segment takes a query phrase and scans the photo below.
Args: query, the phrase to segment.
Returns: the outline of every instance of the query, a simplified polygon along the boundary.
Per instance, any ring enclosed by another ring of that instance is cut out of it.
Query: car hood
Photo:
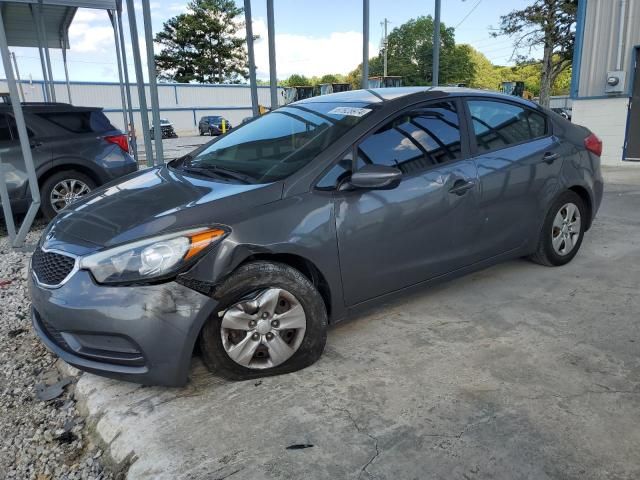
[[[282,182],[254,185],[239,184],[183,174],[166,166],[140,171],[104,186],[63,211],[53,221],[45,232],[43,240],[47,248],[76,246],[76,251],[69,252],[81,255],[93,250],[112,246],[163,233],[216,224],[229,224],[234,212],[249,209],[279,200],[282,196]]]

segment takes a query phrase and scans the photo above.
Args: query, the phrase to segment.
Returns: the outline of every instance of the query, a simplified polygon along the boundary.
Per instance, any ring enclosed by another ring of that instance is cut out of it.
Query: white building
[[[244,118],[251,116],[252,112],[251,107],[250,87],[245,85],[159,83],[158,92],[161,117],[170,120],[178,134],[195,134],[200,117],[208,115],[222,115],[234,125],[239,125]],[[65,82],[54,82],[57,101],[73,103],[78,106],[90,106],[103,108],[113,125],[124,131],[125,126],[122,108],[120,84],[100,82],[70,82],[71,102],[69,100]],[[44,102],[44,86],[42,81],[22,81],[22,88],[26,102]],[[137,128],[141,128],[138,103],[137,85],[132,84],[131,88],[134,113],[134,121]],[[258,86],[259,105],[270,106],[270,96],[269,87]],[[0,92],[8,90],[6,80],[0,80]],[[279,89],[279,99],[284,103],[283,89]],[[147,86],[147,98],[151,98]]]
[[[603,142],[602,164],[619,165],[624,161],[640,161],[640,0],[579,0],[571,93],[573,101],[572,122],[586,126],[599,136]]]

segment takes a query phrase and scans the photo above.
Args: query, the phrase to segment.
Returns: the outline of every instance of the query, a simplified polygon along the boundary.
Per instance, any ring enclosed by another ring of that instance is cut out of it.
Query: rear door
[[[472,147],[480,181],[479,204],[482,217],[482,230],[477,240],[483,257],[487,258],[516,249],[538,235],[537,230],[546,211],[549,199],[557,188],[563,154],[568,147],[551,134],[551,125],[545,115],[522,104],[482,97],[466,99],[471,130]]]
[[[632,95],[629,106],[627,134],[626,137],[625,160],[632,161],[640,161],[640,47],[636,47],[635,52],[635,68],[633,76]]]
[[[8,113],[0,113],[0,158],[2,163],[7,165],[10,173],[6,176],[8,189],[10,197],[14,200],[23,199],[27,197],[27,188],[28,188],[26,168],[24,161],[15,120],[12,114]],[[44,147],[40,137],[30,128],[29,123],[30,116],[26,114],[25,119],[31,152],[36,170],[46,166],[47,162],[51,161],[51,153]]]
[[[398,167],[403,173],[401,183],[392,190],[337,190],[334,195],[337,235],[345,300],[348,306],[445,274],[475,261],[474,243],[481,224],[478,206],[479,185],[475,163],[469,159],[458,113],[460,104],[455,101],[439,101],[406,111],[377,129],[355,147],[356,169],[366,164],[380,164]],[[351,163],[353,153],[335,166],[318,185],[325,186],[345,177],[345,170]]]

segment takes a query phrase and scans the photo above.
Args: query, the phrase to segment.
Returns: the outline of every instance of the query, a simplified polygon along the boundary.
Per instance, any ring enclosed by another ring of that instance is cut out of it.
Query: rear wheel
[[[220,286],[216,293],[222,307],[217,316],[205,324],[200,339],[200,344],[205,364],[212,370],[229,379],[239,380],[286,373],[296,371],[314,363],[321,355],[326,341],[327,317],[325,306],[322,298],[312,283],[300,272],[284,264],[272,262],[252,262],[241,267]]]
[[[49,220],[53,219],[58,213],[66,207],[89,193],[96,187],[96,183],[85,174],[71,170],[54,173],[43,182],[41,189],[41,209],[45,217]]]
[[[567,264],[575,257],[582,243],[586,222],[584,201],[575,192],[566,191],[556,199],[547,214],[536,251],[531,257],[534,262],[549,266],[559,266]]]

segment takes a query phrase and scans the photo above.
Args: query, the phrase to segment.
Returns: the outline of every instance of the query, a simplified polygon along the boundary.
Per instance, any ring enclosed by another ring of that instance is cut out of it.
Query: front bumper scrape
[[[88,272],[79,270],[60,288],[50,289],[39,286],[31,275],[29,283],[32,301],[32,321],[35,331],[46,346],[66,362],[82,370],[108,377],[149,385],[181,386],[187,382],[194,345],[202,326],[215,312],[218,303],[213,299],[175,282],[144,286],[98,286]]]

